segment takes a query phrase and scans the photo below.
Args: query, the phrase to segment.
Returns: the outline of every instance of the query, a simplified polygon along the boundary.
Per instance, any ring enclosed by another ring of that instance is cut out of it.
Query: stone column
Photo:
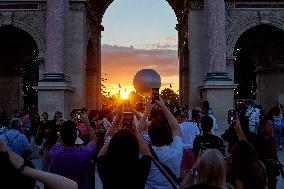
[[[208,53],[209,69],[209,73],[218,72],[216,73],[226,72],[226,43],[225,22],[225,4],[224,0],[204,0],[206,15],[207,15],[207,19],[208,41]]]
[[[64,73],[64,30],[65,22],[66,8],[67,0],[47,0],[47,6],[46,29],[46,55],[45,66],[46,72],[44,75],[44,79],[58,79],[65,80]]]
[[[226,44],[225,21],[225,4],[224,0],[204,0],[204,13],[207,26],[207,33],[208,41],[207,39],[208,71],[207,76],[204,81],[205,81],[204,85],[199,87],[201,94],[201,101],[208,100],[210,104],[214,111],[214,115],[217,120],[219,127],[217,133],[221,133],[228,127],[227,120],[227,111],[234,108],[234,90],[237,86],[233,84],[233,80],[228,77],[228,73],[226,67]]]
[[[38,86],[33,88],[38,90],[38,109],[40,114],[44,111],[48,112],[52,118],[55,111],[61,111],[67,119],[71,109],[72,97],[72,93],[75,89],[70,86],[70,82],[65,80],[64,67],[64,37],[65,35],[64,30],[66,26],[65,23],[66,15],[68,12],[68,0],[47,0],[47,6],[46,29],[46,47],[44,67],[45,69],[43,75],[38,82]]]

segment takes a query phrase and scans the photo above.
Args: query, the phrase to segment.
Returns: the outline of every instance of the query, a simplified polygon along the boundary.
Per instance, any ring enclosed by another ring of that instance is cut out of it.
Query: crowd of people
[[[276,189],[277,178],[281,173],[284,178],[283,167],[277,155],[277,150],[282,150],[283,105],[279,104],[266,113],[259,108],[251,101],[244,107],[237,109],[235,116],[228,118],[228,129],[220,136],[216,136],[215,132],[218,127],[214,112],[207,101],[203,102],[202,107],[190,110],[187,105],[180,107],[176,104],[166,105],[162,98],[158,100],[138,103],[133,107],[127,100],[117,107],[112,107],[105,105],[99,110],[74,109],[66,120],[60,111],[56,111],[51,121],[47,112],[43,112],[40,117],[35,106],[28,111],[15,111],[11,119],[7,118],[4,110],[0,108],[0,144],[1,188],[20,188],[29,189],[36,188],[36,180],[41,181],[47,189],[71,188],[88,189],[95,188],[95,176],[96,168],[104,189],[122,188],[161,189],[232,189]],[[42,157],[42,171],[34,168],[31,159]]]

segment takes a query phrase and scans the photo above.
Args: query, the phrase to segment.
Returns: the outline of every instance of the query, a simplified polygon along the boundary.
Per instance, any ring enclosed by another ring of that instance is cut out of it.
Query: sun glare
[[[123,99],[127,99],[129,94],[129,93],[125,91],[121,91],[120,94],[121,98]]]

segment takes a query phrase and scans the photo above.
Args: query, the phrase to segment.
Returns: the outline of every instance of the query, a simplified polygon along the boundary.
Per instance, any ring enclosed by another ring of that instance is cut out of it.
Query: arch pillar
[[[224,0],[204,0],[204,14],[206,22],[207,34],[207,42],[208,50],[207,48],[208,62],[208,72],[204,80],[204,84],[198,87],[200,93],[201,101],[209,101],[210,105],[214,111],[214,115],[218,122],[218,129],[217,133],[222,132],[227,128],[227,111],[234,108],[234,89],[237,87],[233,83],[232,79],[228,77],[228,73],[226,67],[226,46],[225,23],[225,4]]]
[[[67,0],[57,0],[55,1],[47,1],[46,33],[46,53],[44,67],[44,72],[40,78],[38,86],[33,88],[38,89],[38,108],[39,112],[47,112],[51,115],[53,115],[55,111],[61,111],[65,117],[68,117],[72,100],[72,93],[75,89],[70,86],[70,82],[66,78],[64,72],[64,47],[65,23],[67,15],[69,4]],[[43,72],[43,67],[41,67],[40,71]]]
[[[103,26],[99,24],[93,23],[93,27],[91,28],[90,35],[91,35],[87,46],[87,54],[86,75],[86,106],[88,110],[91,110],[100,109],[101,105],[101,31],[103,31]]]

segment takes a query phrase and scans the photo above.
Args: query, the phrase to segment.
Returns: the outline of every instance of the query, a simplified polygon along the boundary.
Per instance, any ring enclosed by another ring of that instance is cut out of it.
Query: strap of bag
[[[176,176],[170,169],[169,167],[162,163],[160,161],[157,155],[154,151],[150,145],[149,144],[150,151],[152,155],[151,158],[152,161],[160,171],[170,183],[172,185],[173,189],[178,189],[179,187],[180,182],[178,178]]]
[[[7,135],[6,134],[5,132],[5,136],[10,146],[14,146],[13,143],[13,142],[19,135],[19,133],[10,141]]]
[[[255,109],[255,107],[254,107],[248,117],[249,119],[251,115],[254,111]]]

